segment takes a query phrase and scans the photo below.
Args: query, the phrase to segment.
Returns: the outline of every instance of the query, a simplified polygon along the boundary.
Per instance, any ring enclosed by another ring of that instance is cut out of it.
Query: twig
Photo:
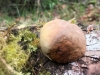
[[[0,59],[4,65],[5,65],[8,70],[14,74],[17,73],[9,64],[7,64],[5,60],[0,56]]]
[[[37,75],[35,71],[29,61],[27,61],[27,62],[30,68],[31,66],[32,69],[32,73],[33,71],[34,75]]]
[[[3,37],[8,36],[9,36],[10,33],[12,28],[17,24],[15,23],[13,24],[9,27],[7,29],[4,33]]]

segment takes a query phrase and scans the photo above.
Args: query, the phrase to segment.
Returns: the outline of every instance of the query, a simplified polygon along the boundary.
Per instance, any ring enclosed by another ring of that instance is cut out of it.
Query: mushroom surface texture
[[[50,60],[55,61],[59,63],[63,63],[72,62],[77,60],[82,57],[85,53],[86,49],[86,43],[85,36],[81,29],[76,25],[71,23],[64,20],[58,19],[54,19],[56,20],[53,20],[49,22],[48,22],[41,28],[40,35],[40,44],[43,54],[49,58]]]

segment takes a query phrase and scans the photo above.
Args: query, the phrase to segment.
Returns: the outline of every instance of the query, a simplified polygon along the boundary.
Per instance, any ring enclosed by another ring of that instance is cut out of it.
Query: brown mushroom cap
[[[44,54],[45,55],[52,60],[57,62],[62,63],[70,62],[74,61],[78,59],[84,55],[86,50],[86,42],[85,37],[81,29],[76,25],[70,23],[64,20],[58,19],[54,20],[53,20],[49,22],[44,25],[40,32],[40,43],[42,51]]]

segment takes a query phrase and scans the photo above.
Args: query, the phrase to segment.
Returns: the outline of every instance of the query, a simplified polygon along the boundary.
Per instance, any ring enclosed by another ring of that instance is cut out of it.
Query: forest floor
[[[67,16],[68,17],[67,21],[69,20],[73,23],[77,24],[83,31],[85,35],[89,35],[90,33],[92,36],[92,32],[96,32],[97,36],[96,39],[99,39],[100,35],[99,31],[100,29],[100,25],[99,20],[100,22],[100,16],[97,15],[100,14],[100,9],[96,8],[90,10],[91,7],[86,8],[87,10],[88,11],[84,11],[84,14],[80,14],[80,16],[76,17],[74,13],[70,16],[70,17],[67,15],[71,15],[66,11],[67,6],[65,5],[64,5],[58,10],[62,9],[64,10],[62,14],[57,11],[53,11],[52,13],[46,11],[47,14],[46,15],[42,15],[45,13],[40,13],[42,18],[40,18],[34,15],[33,17],[32,14],[29,14],[25,17],[16,18],[11,22],[9,23],[9,20],[6,19],[1,22],[0,20],[0,50],[1,48],[0,53],[0,74],[3,75],[42,75],[100,75],[99,69],[100,67],[100,62],[99,49],[94,51],[95,50],[90,50],[88,49],[86,53],[83,57],[78,60],[74,62],[64,64],[60,64],[56,62],[54,62],[45,57],[42,52],[39,43],[39,38],[40,32],[41,26],[42,28],[44,24],[52,19],[60,18],[61,19],[65,19],[65,21]],[[7,26],[8,23],[8,25],[10,24],[10,26]],[[51,18],[49,17],[54,16]],[[35,21],[31,20],[34,19]],[[64,13],[65,12],[67,13]],[[47,18],[48,17],[50,18]],[[14,24],[15,23],[17,24]]]

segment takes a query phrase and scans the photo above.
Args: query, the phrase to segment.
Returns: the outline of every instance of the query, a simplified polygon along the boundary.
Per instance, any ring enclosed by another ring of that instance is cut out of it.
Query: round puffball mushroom
[[[50,59],[59,63],[63,63],[72,62],[77,60],[82,57],[85,53],[86,49],[86,42],[85,37],[82,31],[77,25],[73,24],[70,23],[64,20],[58,19],[54,19],[56,20],[53,20],[47,23],[41,28],[40,35],[40,44],[43,54],[49,58]]]

